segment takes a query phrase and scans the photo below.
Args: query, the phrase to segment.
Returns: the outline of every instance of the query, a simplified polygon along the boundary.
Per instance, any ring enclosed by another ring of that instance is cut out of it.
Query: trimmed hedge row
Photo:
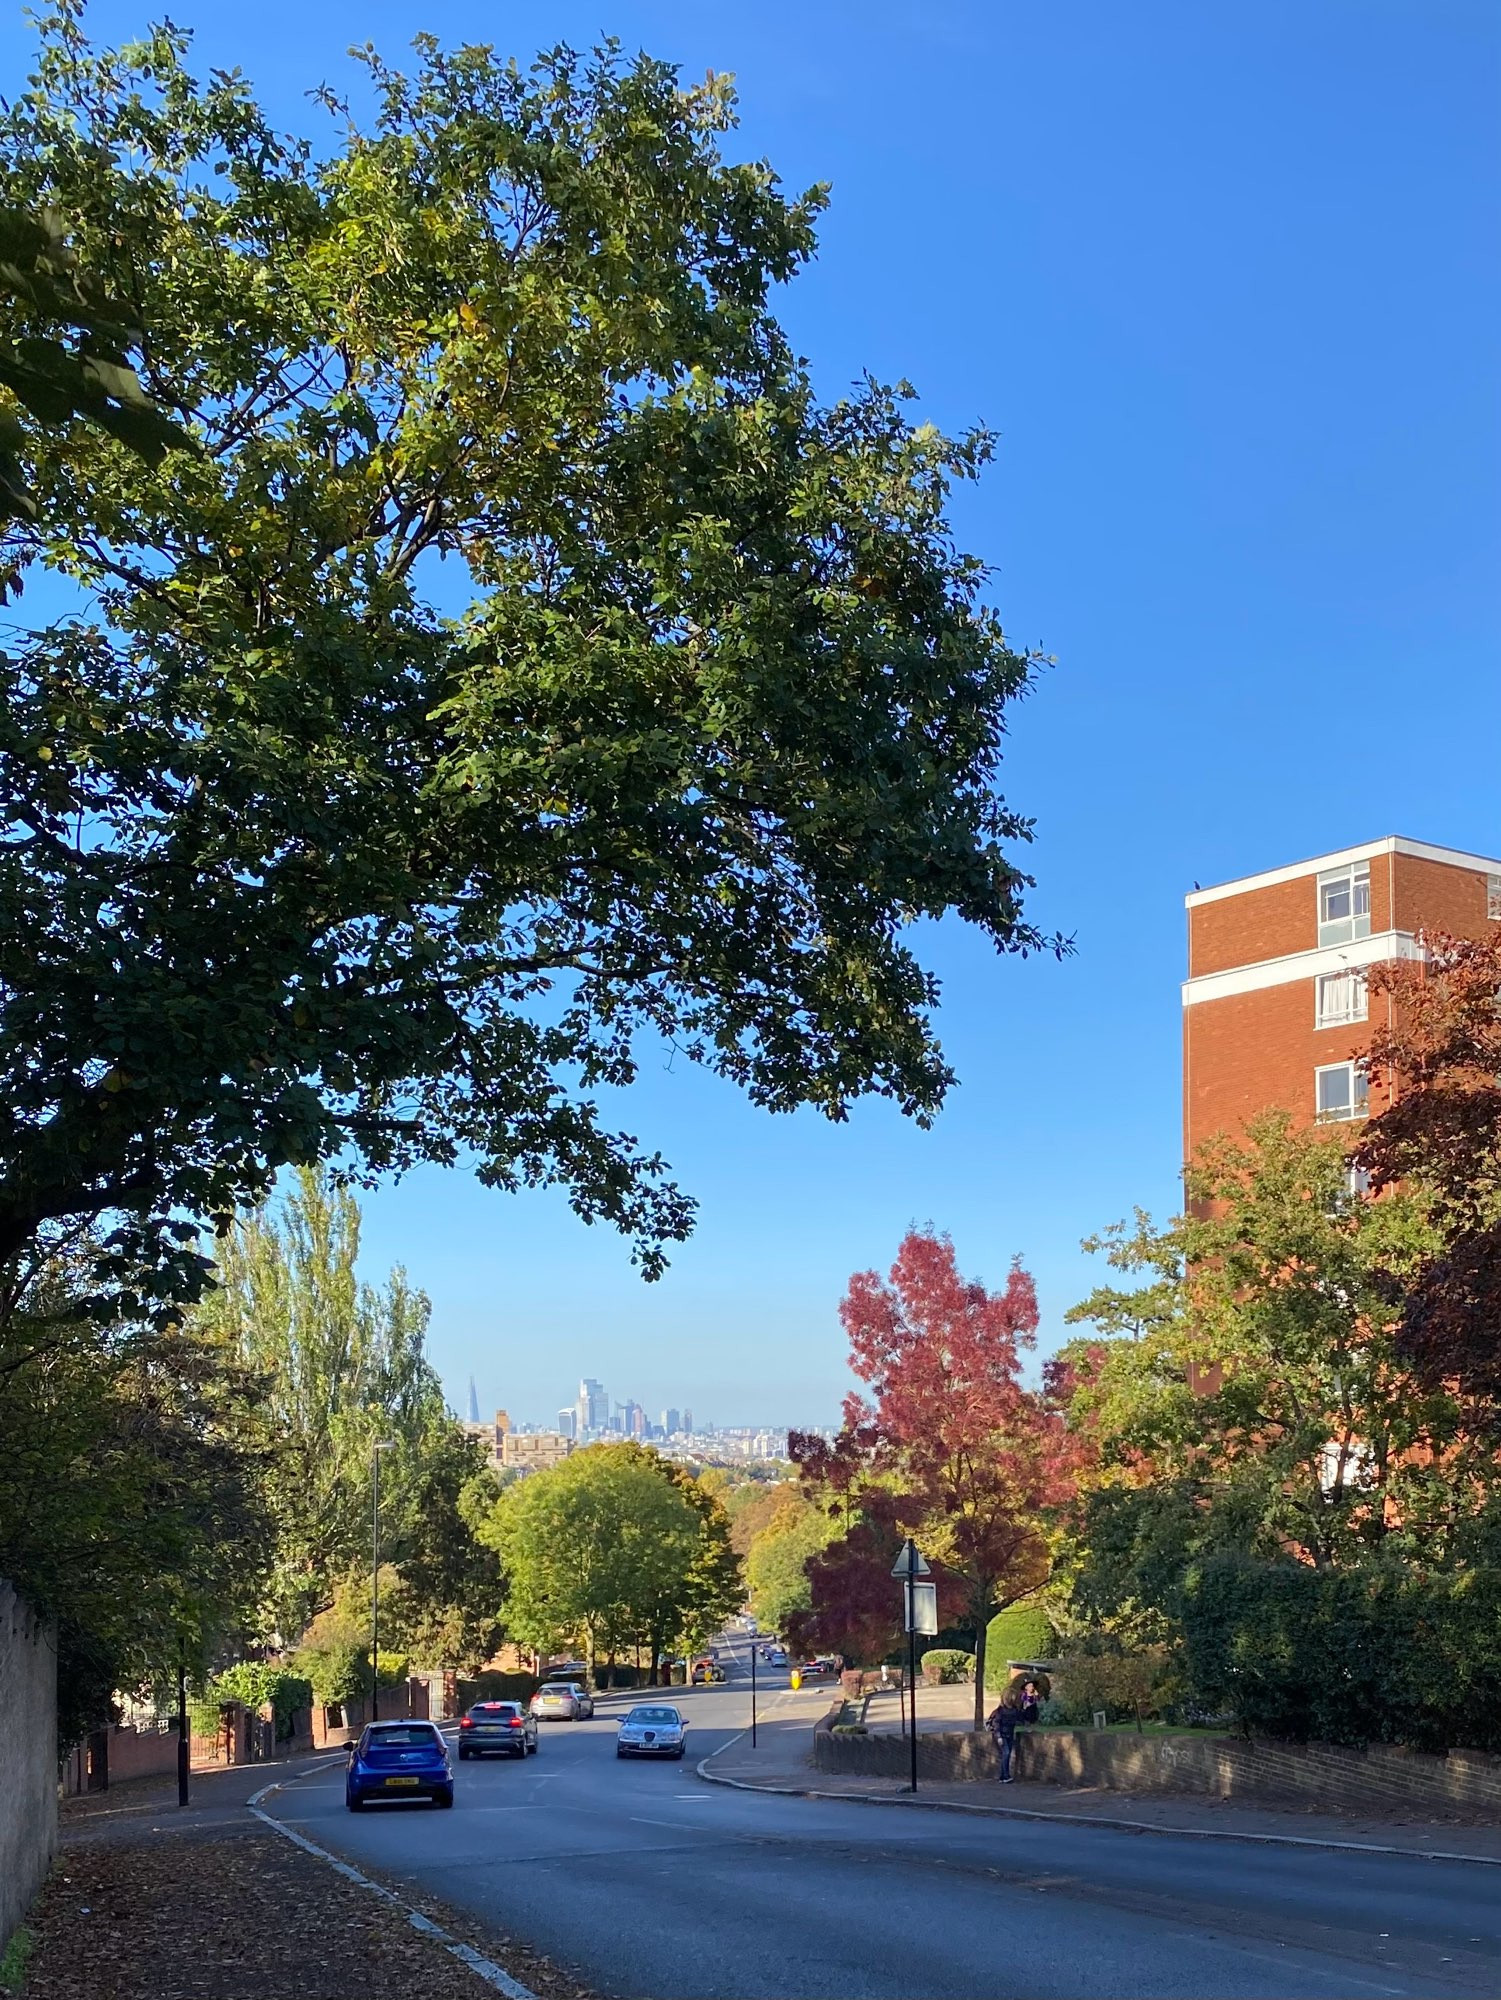
[[[1227,1555],[1200,1562],[1185,1577],[1180,1608],[1191,1697],[1207,1710],[1227,1713],[1248,1733],[1350,1745],[1389,1741],[1434,1751],[1455,1747],[1501,1752],[1501,1567],[1479,1567],[1452,1575],[1427,1575],[1396,1564],[1341,1571]]]

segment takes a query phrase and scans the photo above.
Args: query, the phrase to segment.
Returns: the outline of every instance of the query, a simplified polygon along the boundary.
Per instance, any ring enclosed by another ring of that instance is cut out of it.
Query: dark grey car
[[[459,1760],[493,1754],[521,1757],[537,1752],[539,1734],[537,1720],[517,1701],[483,1701],[473,1705],[461,1720],[458,1742]]]

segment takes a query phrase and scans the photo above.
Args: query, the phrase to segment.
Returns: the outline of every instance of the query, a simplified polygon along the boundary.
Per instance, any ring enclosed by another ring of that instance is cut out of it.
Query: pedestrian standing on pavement
[[[1016,1728],[1022,1719],[1022,1699],[1019,1689],[1009,1688],[988,1719],[987,1725],[994,1737],[999,1755],[999,1774],[1001,1784],[1012,1783],[1011,1766]]]

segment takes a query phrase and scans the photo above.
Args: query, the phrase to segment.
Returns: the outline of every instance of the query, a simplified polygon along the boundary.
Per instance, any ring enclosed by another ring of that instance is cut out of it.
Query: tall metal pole
[[[372,1638],[371,1661],[372,1680],[370,1718],[372,1722],[378,1720],[378,1581],[379,1559],[379,1472],[381,1444],[378,1440],[372,1448],[373,1476],[372,1537]]]
[[[177,1772],[178,1806],[185,1807],[189,1804],[190,1753],[189,1722],[187,1702],[185,1661],[180,1645],[177,1678],[177,1715],[178,1719]]]
[[[752,1707],[751,1726],[751,1739],[753,1748],[757,1746],[757,1668],[756,1664],[758,1645],[753,1635],[751,1650],[751,1703]]]
[[[915,1542],[910,1536],[907,1541],[907,1613],[909,1648],[909,1674],[911,1686],[910,1789],[914,1795],[918,1789],[917,1719],[916,1700],[916,1644],[915,1593],[918,1554]]]

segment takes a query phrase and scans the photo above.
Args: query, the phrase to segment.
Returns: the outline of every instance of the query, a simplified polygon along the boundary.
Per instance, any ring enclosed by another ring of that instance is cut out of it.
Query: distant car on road
[[[724,1670],[715,1659],[706,1656],[694,1660],[689,1677],[691,1685],[722,1683],[727,1679]]]
[[[629,1710],[620,1725],[617,1738],[616,1757],[653,1756],[681,1759],[684,1754],[686,1723],[677,1707],[661,1704],[639,1704]]]
[[[440,1807],[451,1808],[454,1802],[454,1777],[444,1740],[435,1726],[427,1720],[368,1724],[349,1751],[346,1775],[346,1807],[352,1812],[361,1810],[374,1799],[391,1800],[427,1797]]]
[[[775,1646],[764,1649],[764,1657],[769,1665],[776,1667],[785,1667],[789,1664],[788,1655],[783,1648]]]
[[[545,1683],[533,1696],[530,1705],[530,1713],[534,1718],[560,1720],[583,1720],[592,1718],[594,1713],[593,1697],[580,1683],[574,1682]]]
[[[492,1752],[523,1758],[538,1748],[538,1721],[517,1701],[482,1701],[473,1705],[460,1722],[458,1757],[462,1761]]]

